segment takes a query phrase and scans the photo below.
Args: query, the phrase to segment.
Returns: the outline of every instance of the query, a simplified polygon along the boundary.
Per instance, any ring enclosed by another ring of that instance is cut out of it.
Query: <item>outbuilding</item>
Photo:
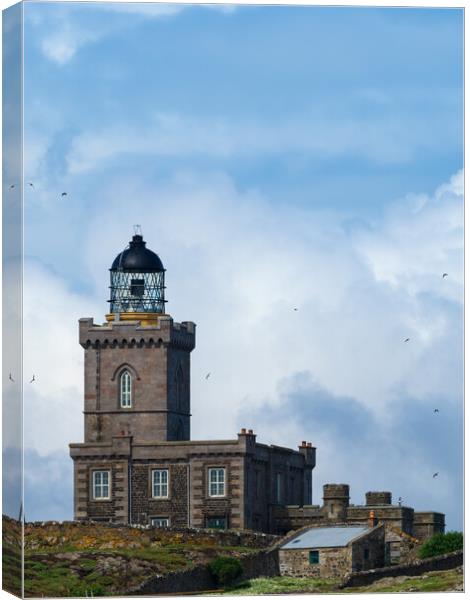
[[[383,525],[369,527],[362,525],[356,526],[333,526],[313,527],[306,529],[280,546],[279,553],[280,574],[286,576],[332,578],[341,578],[351,572],[372,569],[384,566],[385,544],[385,531]]]

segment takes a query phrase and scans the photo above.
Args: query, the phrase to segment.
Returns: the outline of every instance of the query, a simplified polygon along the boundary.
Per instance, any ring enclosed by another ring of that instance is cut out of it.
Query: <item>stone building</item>
[[[392,493],[387,491],[371,491],[366,493],[364,505],[350,505],[349,484],[324,484],[323,489],[323,506],[315,505],[298,505],[276,506],[274,512],[276,527],[276,533],[281,534],[312,524],[332,521],[348,523],[367,523],[372,509],[379,522],[399,530],[420,540],[428,538],[437,533],[445,533],[445,515],[439,512],[429,511],[416,511],[411,507],[402,505],[402,503],[392,504]]]
[[[384,527],[373,522],[362,526],[345,525],[317,526],[307,528],[297,535],[290,539],[279,548],[279,566],[281,575],[301,577],[340,578],[351,572],[384,567],[385,544]]]
[[[252,430],[242,429],[235,439],[202,441],[190,439],[190,355],[195,346],[195,323],[189,322],[176,323],[165,311],[165,270],[159,257],[147,247],[141,235],[134,235],[129,247],[118,255],[111,266],[110,309],[104,324],[96,324],[91,317],[79,320],[79,341],[84,350],[84,443],[70,443],[70,453],[74,463],[74,518],[160,526],[181,526],[253,529],[268,532],[276,530],[274,508],[288,504],[307,505],[312,502],[312,470],[315,466],[315,447],[304,441],[297,450],[258,443]]]
[[[445,533],[445,517],[443,513],[428,511],[415,511],[412,507],[404,506],[400,503],[392,505],[392,493],[387,491],[372,491],[365,493],[365,505],[350,505],[349,484],[324,484],[323,489],[323,505],[297,505],[275,506],[274,513],[275,532],[282,535],[309,525],[322,526],[341,523],[348,525],[367,525],[372,511],[378,523],[384,525],[385,531],[385,555],[387,563],[399,562],[409,555],[418,542],[438,533]]]
[[[445,529],[444,514],[434,512],[418,512],[410,507],[392,504],[390,492],[367,492],[365,505],[355,506],[349,504],[349,485],[329,484],[324,486],[323,507],[312,505],[312,471],[315,466],[316,448],[303,440],[297,450],[258,443],[252,429],[242,429],[233,440],[191,441],[190,356],[195,347],[196,325],[188,321],[177,323],[165,310],[165,270],[159,257],[147,247],[141,235],[134,235],[128,247],[115,258],[110,270],[110,309],[104,324],[96,324],[91,317],[79,320],[79,342],[84,349],[84,443],[70,443],[70,453],[74,463],[74,519],[92,519],[122,523],[251,529],[280,534],[309,525],[339,523],[360,525],[366,523],[372,508],[379,522],[385,525],[389,553],[396,555],[403,539],[424,539]]]

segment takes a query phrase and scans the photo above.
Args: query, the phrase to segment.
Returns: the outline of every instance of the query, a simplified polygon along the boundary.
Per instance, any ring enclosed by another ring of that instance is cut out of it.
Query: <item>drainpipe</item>
[[[132,455],[128,461],[128,510],[129,512],[128,517],[128,521],[129,525],[132,525]]]
[[[188,516],[187,514],[188,528],[192,527],[191,526],[191,506],[190,502],[191,486],[191,467],[190,462],[188,462],[187,469],[187,506]]]

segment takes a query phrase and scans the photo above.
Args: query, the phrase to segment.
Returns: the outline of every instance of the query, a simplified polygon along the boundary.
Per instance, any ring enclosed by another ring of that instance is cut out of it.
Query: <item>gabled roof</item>
[[[356,538],[361,536],[371,529],[364,526],[356,526],[352,527],[344,526],[339,526],[335,527],[314,527],[304,532],[279,548],[285,550],[296,549],[318,548],[335,547],[343,547]]]

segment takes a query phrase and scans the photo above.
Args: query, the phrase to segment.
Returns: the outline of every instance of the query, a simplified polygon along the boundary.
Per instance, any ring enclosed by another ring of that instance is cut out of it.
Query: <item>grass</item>
[[[3,588],[15,595],[21,595],[22,581],[22,568],[21,564],[22,558],[21,554],[22,538],[21,526],[15,521],[10,522],[8,519],[2,518],[2,580]]]
[[[426,576],[408,577],[403,581],[393,582],[388,578],[380,580],[368,586],[350,588],[346,588],[340,591],[347,593],[366,593],[409,592],[434,592],[447,591],[452,589],[457,585],[463,583],[463,574],[456,569],[446,571],[430,572]]]
[[[106,527],[85,525],[81,527],[56,524],[39,526],[25,526],[25,596],[65,597],[123,595],[129,587],[134,587],[154,575],[183,570],[199,564],[206,564],[216,556],[226,555],[240,557],[259,552],[261,547],[236,546],[226,545],[208,535],[184,535],[179,532]],[[17,594],[21,583],[21,571],[12,567],[17,566],[14,557],[4,554],[4,564],[9,563],[8,573],[13,581],[7,582],[4,575],[4,585]],[[14,530],[15,522],[4,522],[4,531]]]
[[[78,573],[73,571],[62,563],[52,564],[46,564],[32,560],[25,561],[25,595],[38,597],[45,596],[55,597],[62,596],[78,597],[88,595],[100,596],[106,595],[107,589],[113,582],[112,578],[108,577],[99,577],[93,570],[94,565],[88,564],[84,572]]]
[[[7,547],[4,544],[2,551],[2,576],[3,588],[14,595],[21,595],[21,578],[22,574],[21,567],[21,554],[20,552]]]
[[[225,589],[222,595],[254,595],[277,594],[304,593],[325,593],[334,591],[340,581],[315,578],[305,578],[305,579],[290,577],[271,577],[269,578],[257,578]]]
[[[438,592],[451,590],[463,582],[463,574],[456,569],[452,570],[436,572],[414,577],[401,578],[396,583],[390,578],[379,580],[367,586],[338,589],[339,580],[311,578],[278,577],[253,579],[235,586],[228,587],[221,593],[210,595],[264,595],[275,594],[348,593],[358,594],[363,593]]]

